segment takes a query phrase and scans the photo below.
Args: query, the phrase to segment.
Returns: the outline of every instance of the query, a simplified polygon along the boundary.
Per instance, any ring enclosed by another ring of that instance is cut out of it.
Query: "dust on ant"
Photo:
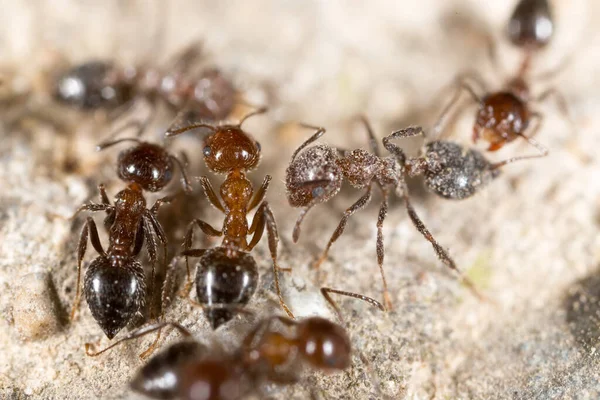
[[[110,340],[137,315],[143,310],[146,299],[146,288],[144,268],[137,258],[145,245],[152,265],[151,286],[151,294],[154,282],[155,269],[160,243],[163,254],[163,263],[166,264],[167,248],[167,237],[157,217],[158,210],[162,205],[171,201],[171,197],[159,198],[151,208],[147,208],[143,191],[156,192],[162,190],[172,179],[175,164],[180,167],[184,189],[190,188],[182,163],[174,156],[169,154],[163,147],[134,138],[126,138],[100,144],[97,149],[101,150],[126,141],[137,142],[136,146],[126,149],[119,154],[117,169],[119,178],[129,185],[116,195],[114,205],[110,201],[103,184],[98,186],[102,203],[89,203],[82,206],[75,212],[74,217],[83,211],[106,212],[104,224],[109,236],[109,245],[106,252],[100,241],[97,228],[93,218],[88,216],[81,232],[77,252],[77,261],[78,267],[76,297],[71,313],[71,320],[74,319],[80,300],[80,286],[82,262],[87,248],[88,237],[99,256],[92,261],[86,271],[84,281],[84,294],[92,315]]]
[[[293,207],[302,208],[293,231],[293,241],[297,243],[301,230],[301,223],[310,209],[333,198],[340,190],[344,179],[355,188],[364,190],[364,194],[344,212],[343,216],[314,267],[318,268],[327,258],[331,246],[343,233],[350,217],[370,203],[375,187],[381,192],[382,198],[377,221],[377,260],[383,284],[384,305],[391,310],[392,304],[383,267],[384,254],[383,224],[388,212],[388,200],[392,192],[402,199],[412,223],[432,246],[438,258],[448,267],[460,275],[462,280],[477,297],[482,298],[471,281],[462,274],[446,250],[438,243],[417,214],[411,203],[405,177],[422,175],[428,189],[443,198],[459,200],[470,197],[498,176],[502,166],[522,159],[517,156],[497,163],[491,163],[477,149],[467,149],[456,143],[438,140],[426,143],[420,155],[409,159],[402,149],[390,140],[425,135],[420,127],[411,127],[393,132],[382,140],[384,148],[392,155],[385,157],[381,156],[376,138],[366,118],[361,117],[368,134],[371,152],[363,149],[349,150],[336,149],[324,144],[306,147],[325,134],[325,129],[303,124],[303,126],[317,131],[297,148],[286,171],[286,187],[289,204]]]
[[[224,214],[223,228],[217,229],[201,219],[194,219],[189,225],[184,239],[182,256],[185,256],[188,280],[187,290],[191,289],[192,282],[188,257],[199,257],[195,281],[197,296],[201,304],[208,305],[205,309],[206,316],[214,329],[233,318],[233,314],[230,309],[213,305],[242,305],[248,302],[256,289],[258,281],[257,263],[250,253],[260,240],[266,227],[269,248],[275,274],[275,285],[280,304],[290,318],[294,317],[284,301],[280,289],[277,271],[285,269],[279,267],[277,259],[278,233],[275,219],[268,202],[264,200],[271,178],[268,174],[256,193],[250,180],[246,177],[246,173],[258,165],[261,154],[261,145],[242,129],[242,123],[252,116],[265,113],[267,109],[263,108],[248,114],[235,125],[215,125],[204,123],[189,123],[180,126],[178,117],[166,134],[167,137],[173,137],[188,131],[200,128],[210,131],[203,139],[203,154],[205,163],[211,172],[227,175],[220,187],[220,199],[207,177],[203,176],[200,180],[206,196],[213,206]],[[194,227],[198,227],[205,234],[211,237],[223,237],[222,245],[213,248],[192,249]],[[256,208],[252,221],[248,226],[247,215]],[[253,235],[250,241],[247,240],[248,235]]]
[[[272,316],[261,320],[246,334],[239,347],[232,352],[227,352],[220,346],[209,347],[195,340],[190,332],[178,323],[164,322],[143,327],[108,347],[95,353],[91,353],[91,346],[87,345],[86,350],[90,356],[97,356],[126,341],[132,340],[160,330],[166,327],[173,327],[183,335],[184,339],[171,345],[152,359],[136,373],[130,384],[132,389],[151,398],[164,399],[236,399],[249,394],[260,394],[261,386],[266,383],[288,385],[301,382],[304,366],[316,371],[335,372],[345,370],[351,365],[352,345],[347,332],[341,325],[320,317],[312,317],[296,320],[281,316]],[[383,310],[383,305],[364,295],[323,287],[320,291],[344,322],[339,309],[330,294],[338,294],[360,299]]]
[[[454,86],[457,91],[443,110],[433,128],[433,134],[436,138],[443,132],[451,112],[458,102],[462,93],[466,92],[478,106],[472,136],[473,143],[484,139],[489,145],[487,151],[495,151],[518,138],[524,139],[540,153],[521,157],[527,159],[545,157],[549,151],[533,138],[541,128],[545,117],[542,113],[533,109],[532,105],[541,103],[553,96],[561,112],[570,125],[574,126],[564,97],[553,87],[534,97],[530,88],[530,74],[532,58],[548,45],[554,32],[554,23],[548,0],[521,0],[516,7],[508,23],[506,34],[511,43],[519,48],[524,53],[521,65],[516,74],[509,79],[501,90],[492,92],[478,72],[470,71],[459,75],[455,80]],[[498,63],[495,44],[489,39],[489,54],[492,63],[498,70]],[[553,75],[558,71],[553,71],[540,75],[548,77]]]

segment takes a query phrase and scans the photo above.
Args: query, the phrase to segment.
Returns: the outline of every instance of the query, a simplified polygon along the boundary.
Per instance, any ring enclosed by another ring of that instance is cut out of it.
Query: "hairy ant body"
[[[98,185],[102,202],[83,205],[76,211],[75,215],[82,211],[98,212],[103,210],[107,214],[104,223],[109,235],[109,245],[106,252],[100,241],[96,225],[92,217],[88,217],[82,229],[78,246],[78,269],[76,298],[71,314],[73,320],[79,303],[81,268],[89,237],[94,248],[100,256],[93,260],[86,271],[84,281],[84,293],[91,313],[109,339],[130,322],[134,315],[142,310],[145,304],[146,288],[144,269],[137,258],[146,240],[146,246],[152,266],[152,284],[154,280],[155,266],[160,242],[166,262],[167,238],[157,217],[157,213],[161,205],[170,201],[169,197],[158,199],[151,209],[147,209],[143,191],[157,192],[164,188],[172,179],[174,164],[178,164],[181,169],[184,188],[189,186],[183,167],[179,160],[160,146],[130,138],[105,143],[98,146],[100,150],[125,141],[136,141],[137,145],[123,151],[119,154],[117,170],[119,177],[129,185],[116,195],[114,205],[110,203],[103,184]]]
[[[391,139],[412,137],[424,134],[420,127],[411,127],[394,132],[383,139],[383,145],[391,155],[387,157],[381,157],[375,137],[367,120],[363,118],[369,137],[371,152],[361,149],[348,151],[334,148],[321,144],[306,148],[310,144],[318,139],[325,133],[325,129],[303,125],[308,128],[317,129],[315,133],[296,150],[286,171],[286,185],[288,200],[292,207],[302,208],[293,231],[293,241],[297,243],[301,230],[301,224],[308,211],[316,205],[328,201],[340,191],[343,181],[347,180],[354,188],[366,190],[364,195],[344,212],[343,216],[322,254],[314,265],[317,269],[327,257],[330,247],[344,232],[348,219],[358,211],[365,208],[371,200],[374,187],[379,188],[383,197],[377,221],[377,259],[383,284],[384,303],[389,310],[392,305],[383,268],[384,255],[383,224],[388,212],[388,199],[392,191],[404,201],[407,212],[414,226],[432,245],[439,259],[448,267],[460,274],[455,262],[424,225],[411,204],[405,177],[423,175],[426,187],[442,198],[460,200],[470,197],[498,176],[500,167],[521,159],[517,157],[491,164],[477,149],[466,149],[461,145],[447,141],[433,141],[426,144],[420,155],[414,158],[408,158],[402,149],[392,143]],[[461,275],[464,282],[478,295],[472,283],[465,277]]]
[[[153,108],[159,100],[176,110],[188,107],[193,110],[197,118],[216,121],[226,118],[233,109],[237,93],[231,81],[224,76],[221,71],[215,68],[207,68],[192,78],[187,69],[201,55],[196,47],[190,47],[183,52],[165,69],[143,67],[121,66],[109,61],[92,61],[77,65],[66,71],[56,79],[53,95],[58,102],[80,110],[94,110],[103,109],[108,111],[115,110],[126,111],[138,99],[143,98],[149,100]],[[151,115],[144,122],[134,122],[140,133],[148,125]]]
[[[207,128],[211,133],[204,138],[203,154],[206,165],[213,172],[227,175],[220,187],[220,200],[207,177],[199,178],[206,196],[212,205],[225,215],[222,229],[216,229],[206,222],[199,219],[193,220],[189,225],[183,244],[189,283],[191,281],[188,257],[199,257],[195,282],[197,295],[200,302],[208,306],[205,310],[208,320],[215,329],[232,318],[234,314],[227,308],[211,306],[218,305],[242,305],[247,303],[255,291],[258,279],[257,264],[250,253],[260,240],[266,225],[269,247],[275,273],[275,285],[281,306],[289,316],[294,317],[283,300],[280,290],[277,272],[280,268],[277,261],[278,234],[275,220],[269,204],[264,198],[272,177],[267,175],[258,191],[254,194],[253,185],[246,176],[247,172],[255,168],[259,162],[261,151],[260,144],[241,128],[242,123],[250,116],[266,112],[265,108],[247,115],[236,125],[226,125],[216,126],[204,123],[195,123],[168,130],[166,136],[171,137],[196,128]],[[199,227],[206,235],[214,237],[223,237],[222,245],[209,249],[192,249],[193,233],[195,226]],[[249,227],[247,220],[248,213],[256,207],[257,210]],[[247,240],[248,235],[253,235],[251,241]]]
[[[227,353],[220,348],[211,349],[195,340],[189,331],[177,323],[168,322],[150,325],[133,332],[127,337],[96,353],[90,353],[90,346],[85,346],[89,356],[97,356],[125,341],[135,339],[170,326],[177,330],[186,338],[170,346],[155,356],[136,373],[130,385],[133,390],[155,399],[173,399],[178,398],[190,400],[235,399],[259,391],[262,383],[272,383],[287,385],[299,382],[302,378],[301,370],[306,366],[313,370],[332,372],[344,370],[351,365],[352,346],[348,334],[342,326],[321,317],[312,317],[296,320],[281,316],[273,316],[259,321],[244,338],[240,346],[233,353]],[[333,293],[358,298],[384,310],[383,306],[374,299],[358,294],[322,287],[321,292],[334,308],[343,322],[340,311],[329,295]]]
[[[533,56],[548,45],[552,37],[554,25],[548,0],[521,0],[515,9],[509,21],[506,34],[511,43],[523,50],[523,60],[517,74],[509,79],[502,90],[494,92],[489,91],[483,79],[475,72],[461,74],[456,80],[456,93],[442,112],[433,129],[434,136],[439,135],[443,130],[452,108],[458,101],[464,90],[478,106],[472,136],[473,143],[484,139],[488,144],[487,151],[495,151],[518,138],[524,139],[538,150],[539,154],[529,155],[521,158],[537,158],[547,156],[548,150],[532,138],[541,128],[544,118],[543,114],[532,109],[532,104],[542,102],[551,96],[555,97],[560,110],[572,126],[564,98],[554,89],[549,89],[533,98],[527,78]],[[490,55],[493,65],[497,66],[495,47],[490,41]]]

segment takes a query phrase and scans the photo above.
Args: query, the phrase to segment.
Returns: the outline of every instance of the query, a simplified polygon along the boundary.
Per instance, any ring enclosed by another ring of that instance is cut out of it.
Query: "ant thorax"
[[[340,168],[344,176],[352,186],[359,189],[367,187],[374,180],[383,186],[397,183],[402,175],[402,167],[399,165],[394,157],[381,158],[363,149],[356,149],[345,154],[344,156],[337,160],[337,164]]]

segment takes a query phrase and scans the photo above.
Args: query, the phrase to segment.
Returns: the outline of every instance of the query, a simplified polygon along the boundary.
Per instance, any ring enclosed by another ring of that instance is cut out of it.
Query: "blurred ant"
[[[96,110],[101,109],[114,112],[118,116],[126,112],[141,98],[148,100],[153,109],[159,100],[173,109],[180,110],[185,107],[193,109],[196,118],[214,121],[222,120],[230,114],[234,107],[237,94],[232,82],[216,68],[207,68],[198,75],[191,77],[189,70],[191,65],[200,58],[201,53],[197,46],[190,46],[181,53],[165,68],[155,68],[117,65],[109,61],[92,61],[77,65],[63,73],[54,83],[53,96],[58,102],[80,110]],[[154,114],[150,112],[144,121],[131,121],[128,126],[137,128],[138,132],[144,131]]]
[[[155,399],[237,399],[245,395],[260,392],[261,384],[268,383],[290,385],[301,381],[303,365],[324,372],[342,371],[351,365],[352,346],[348,334],[342,326],[321,317],[312,317],[296,320],[281,316],[272,316],[258,322],[244,338],[241,345],[232,353],[226,353],[222,347],[210,348],[195,340],[190,332],[178,323],[168,322],[150,325],[139,329],[103,350],[92,354],[90,345],[86,345],[86,352],[91,356],[99,355],[123,342],[141,337],[169,326],[175,328],[184,336],[184,340],[177,342],[155,356],[135,374],[130,385],[133,390]],[[343,323],[343,318],[330,294],[335,293],[359,299],[384,310],[383,305],[368,296],[323,287],[320,292],[334,308]]]
[[[103,184],[98,185],[102,203],[91,203],[83,205],[75,212],[74,217],[81,211],[103,211],[107,213],[104,223],[109,235],[109,244],[107,252],[103,249],[94,219],[88,216],[81,232],[78,247],[78,267],[76,296],[71,315],[73,320],[80,301],[80,283],[82,262],[87,248],[88,236],[94,248],[100,254],[87,268],[84,280],[84,293],[91,313],[109,339],[129,323],[135,314],[141,311],[145,303],[146,289],[144,270],[140,262],[136,259],[144,246],[144,240],[152,267],[151,285],[153,285],[159,242],[162,247],[164,261],[166,265],[167,247],[167,237],[156,215],[161,205],[171,201],[171,197],[165,197],[156,201],[152,208],[147,209],[143,191],[156,192],[161,190],[171,181],[175,163],[180,167],[184,188],[189,191],[189,185],[183,165],[176,157],[171,155],[161,146],[131,138],[126,138],[100,144],[97,149],[101,150],[126,141],[135,141],[137,145],[121,152],[118,159],[117,168],[119,178],[128,183],[128,187],[116,194],[114,206],[110,202]]]
[[[543,102],[553,95],[560,110],[572,127],[573,125],[565,100],[556,89],[550,88],[536,97],[532,96],[527,77],[530,70],[532,57],[546,47],[551,39],[555,28],[548,0],[520,0],[508,23],[507,36],[511,43],[523,50],[523,60],[517,74],[510,79],[502,90],[492,93],[477,72],[464,73],[457,77],[455,82],[456,92],[454,96],[442,112],[433,129],[433,135],[437,137],[444,129],[451,110],[457,103],[464,90],[478,106],[472,137],[473,142],[483,140],[489,143],[487,151],[495,151],[518,138],[522,138],[537,149],[540,153],[521,157],[527,159],[544,157],[548,154],[548,150],[532,138],[542,126],[544,115],[532,109],[532,104]],[[490,41],[490,57],[494,66],[498,65],[494,43]],[[557,71],[542,75],[552,76]],[[535,125],[531,124],[535,119]]]
[[[250,253],[260,240],[266,226],[270,253],[275,274],[275,285],[280,304],[289,316],[293,317],[281,294],[277,271],[282,269],[278,266],[277,258],[278,234],[275,220],[268,202],[264,200],[271,178],[268,174],[255,195],[251,181],[246,177],[246,173],[258,165],[261,153],[260,144],[241,128],[243,122],[252,116],[267,112],[264,108],[245,115],[237,125],[223,125],[217,126],[204,123],[192,123],[179,128],[176,121],[166,134],[167,137],[173,137],[190,130],[201,128],[208,129],[211,133],[204,138],[203,156],[207,166],[212,172],[227,175],[220,187],[221,201],[206,176],[199,178],[206,196],[212,205],[225,215],[223,225],[220,231],[203,220],[195,219],[189,225],[184,239],[182,255],[186,257],[186,263],[189,289],[192,283],[188,257],[199,257],[195,282],[197,295],[200,302],[209,306],[205,309],[206,315],[214,329],[231,319],[233,315],[229,308],[216,308],[210,306],[227,304],[246,304],[252,296],[256,288],[258,279],[257,264]],[[223,237],[222,245],[209,249],[192,249],[193,234],[195,225],[207,235],[213,237]],[[248,227],[247,214],[257,207],[251,225]],[[253,235],[251,241],[247,241],[247,235]]]
[[[343,233],[349,218],[358,211],[365,208],[371,200],[374,186],[379,189],[383,197],[377,222],[377,259],[383,284],[384,305],[391,310],[392,305],[383,268],[384,255],[383,224],[388,212],[388,199],[392,191],[404,201],[407,212],[414,226],[432,245],[439,259],[448,267],[460,274],[464,283],[480,298],[473,283],[459,271],[454,261],[443,247],[437,242],[421,220],[411,204],[405,176],[423,175],[428,189],[443,198],[459,200],[470,197],[498,176],[502,166],[522,159],[518,157],[492,164],[477,149],[467,149],[460,145],[449,141],[434,141],[427,143],[419,156],[408,159],[403,150],[390,140],[425,135],[420,127],[411,127],[393,132],[382,140],[384,147],[391,155],[387,157],[381,157],[375,136],[366,118],[361,117],[369,137],[371,152],[362,149],[350,150],[336,149],[322,143],[305,149],[310,144],[318,139],[325,133],[325,129],[304,125],[317,131],[294,152],[286,172],[286,186],[289,205],[302,209],[293,230],[293,241],[297,243],[301,230],[301,224],[308,211],[316,205],[328,201],[340,191],[343,181],[347,180],[354,188],[366,190],[364,195],[347,209],[319,259],[315,262],[314,267],[318,268],[327,257],[330,247]]]

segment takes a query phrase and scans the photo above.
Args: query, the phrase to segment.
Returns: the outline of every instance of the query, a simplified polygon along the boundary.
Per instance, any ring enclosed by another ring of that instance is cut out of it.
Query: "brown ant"
[[[92,61],[77,65],[66,71],[56,79],[52,95],[58,102],[80,110],[113,110],[119,115],[131,108],[137,99],[144,98],[150,102],[151,107],[155,107],[158,100],[173,108],[179,110],[185,107],[193,108],[196,118],[216,121],[221,120],[228,116],[234,108],[237,93],[231,81],[223,75],[221,71],[215,68],[208,68],[191,78],[188,71],[190,65],[199,58],[200,52],[197,46],[191,46],[180,54],[165,69],[129,66],[121,66],[109,61]],[[151,111],[145,121],[133,121],[127,125],[137,128],[138,132],[143,132],[153,116]]]
[[[158,145],[141,141],[135,138],[125,138],[102,144],[97,147],[101,150],[125,141],[134,141],[138,145],[120,152],[117,164],[118,176],[129,185],[116,195],[114,205],[111,204],[103,184],[98,185],[102,203],[91,203],[81,206],[74,215],[82,211],[94,212],[103,211],[107,213],[104,223],[109,235],[109,244],[107,252],[103,249],[94,219],[88,216],[82,229],[78,246],[78,267],[76,296],[71,315],[73,320],[80,301],[80,283],[82,262],[87,248],[88,236],[99,256],[91,262],[86,271],[84,281],[84,293],[91,313],[109,339],[130,322],[134,315],[142,310],[145,303],[146,291],[145,275],[141,263],[136,259],[145,243],[152,266],[151,285],[154,281],[155,266],[160,243],[166,263],[167,239],[157,216],[160,206],[171,201],[171,197],[165,197],[156,201],[152,208],[147,209],[143,191],[156,192],[164,188],[171,180],[175,163],[180,167],[185,188],[189,187],[183,166],[180,161]]]
[[[261,384],[272,383],[287,385],[299,382],[302,378],[301,373],[303,365],[315,370],[329,372],[342,371],[351,365],[352,346],[348,334],[342,326],[321,317],[312,317],[296,320],[281,316],[272,316],[258,322],[244,338],[241,345],[232,353],[226,353],[222,348],[212,349],[195,340],[190,332],[178,323],[169,322],[154,324],[141,328],[101,351],[91,353],[90,345],[85,345],[88,355],[97,356],[125,341],[136,339],[169,326],[178,330],[186,338],[174,344],[155,356],[135,374],[130,385],[133,390],[155,399],[173,399],[178,398],[192,400],[207,399],[237,399],[243,396],[260,391]],[[323,287],[320,292],[334,308],[343,323],[341,312],[329,294],[333,293],[358,298],[384,310],[383,305],[373,299],[363,295]]]
[[[456,93],[442,112],[433,129],[433,135],[438,136],[443,130],[450,112],[459,99],[462,92],[466,91],[479,107],[478,108],[473,129],[472,140],[476,142],[481,139],[489,143],[487,151],[495,151],[518,138],[524,139],[538,150],[539,154],[525,156],[521,159],[545,157],[549,151],[532,138],[541,128],[544,118],[543,114],[530,108],[533,103],[541,103],[551,96],[555,97],[560,110],[573,127],[564,98],[553,88],[547,90],[538,96],[533,98],[527,79],[531,64],[532,57],[550,42],[554,29],[554,24],[548,0],[520,0],[508,23],[507,36],[511,43],[520,48],[524,54],[522,64],[516,75],[509,80],[501,91],[490,92],[482,78],[475,72],[461,74],[456,80]],[[493,65],[497,66],[494,44],[490,41],[490,55]]]
[[[215,305],[246,304],[254,293],[258,279],[257,264],[250,253],[260,240],[266,226],[269,246],[275,274],[275,284],[280,304],[289,316],[294,317],[284,301],[280,291],[277,271],[281,269],[278,265],[277,258],[278,234],[275,220],[269,204],[264,198],[272,176],[267,175],[258,191],[253,195],[253,186],[245,174],[258,165],[261,153],[261,146],[240,126],[251,116],[264,113],[267,109],[260,109],[243,117],[237,125],[223,125],[217,126],[204,123],[193,123],[182,127],[172,128],[167,131],[166,136],[173,137],[187,131],[199,128],[208,129],[211,133],[204,138],[203,156],[207,167],[214,173],[227,175],[220,187],[220,200],[207,177],[203,176],[200,180],[206,196],[212,205],[225,215],[222,229],[216,229],[203,220],[195,219],[189,225],[183,244],[188,277],[188,289],[192,286],[188,257],[199,257],[195,282],[197,295],[200,303],[210,306],[205,309],[209,321],[214,329],[234,317],[230,309],[211,307]],[[223,237],[222,245],[209,249],[192,249],[193,233],[195,225],[207,235],[213,237]],[[249,227],[247,220],[248,212],[258,208]],[[253,235],[251,241],[247,241],[247,235]]]
[[[443,247],[437,242],[421,220],[411,204],[405,177],[423,175],[427,188],[442,198],[460,200],[470,197],[492,180],[498,176],[500,167],[520,159],[516,157],[497,163],[491,163],[477,149],[466,149],[461,145],[447,141],[433,141],[426,143],[420,155],[414,158],[407,158],[403,150],[391,142],[392,139],[413,137],[425,134],[420,127],[411,127],[393,132],[382,140],[384,147],[391,155],[385,158],[380,155],[377,141],[367,120],[363,116],[362,120],[368,133],[371,152],[361,149],[347,151],[320,144],[304,149],[325,134],[325,129],[304,125],[317,131],[294,152],[286,172],[286,185],[288,201],[292,207],[302,208],[293,231],[293,241],[297,243],[301,230],[301,224],[308,211],[316,205],[328,201],[340,191],[343,181],[347,180],[354,188],[366,190],[364,195],[344,212],[343,216],[322,254],[314,265],[317,269],[327,257],[330,247],[343,233],[349,218],[358,211],[365,208],[371,200],[374,186],[380,189],[383,198],[377,222],[377,259],[382,279],[386,309],[391,309],[392,305],[383,268],[384,255],[383,224],[388,212],[388,199],[392,191],[404,201],[407,212],[414,226],[432,245],[439,259],[448,267],[460,274],[466,285],[480,298],[472,282],[461,274],[454,261]]]

